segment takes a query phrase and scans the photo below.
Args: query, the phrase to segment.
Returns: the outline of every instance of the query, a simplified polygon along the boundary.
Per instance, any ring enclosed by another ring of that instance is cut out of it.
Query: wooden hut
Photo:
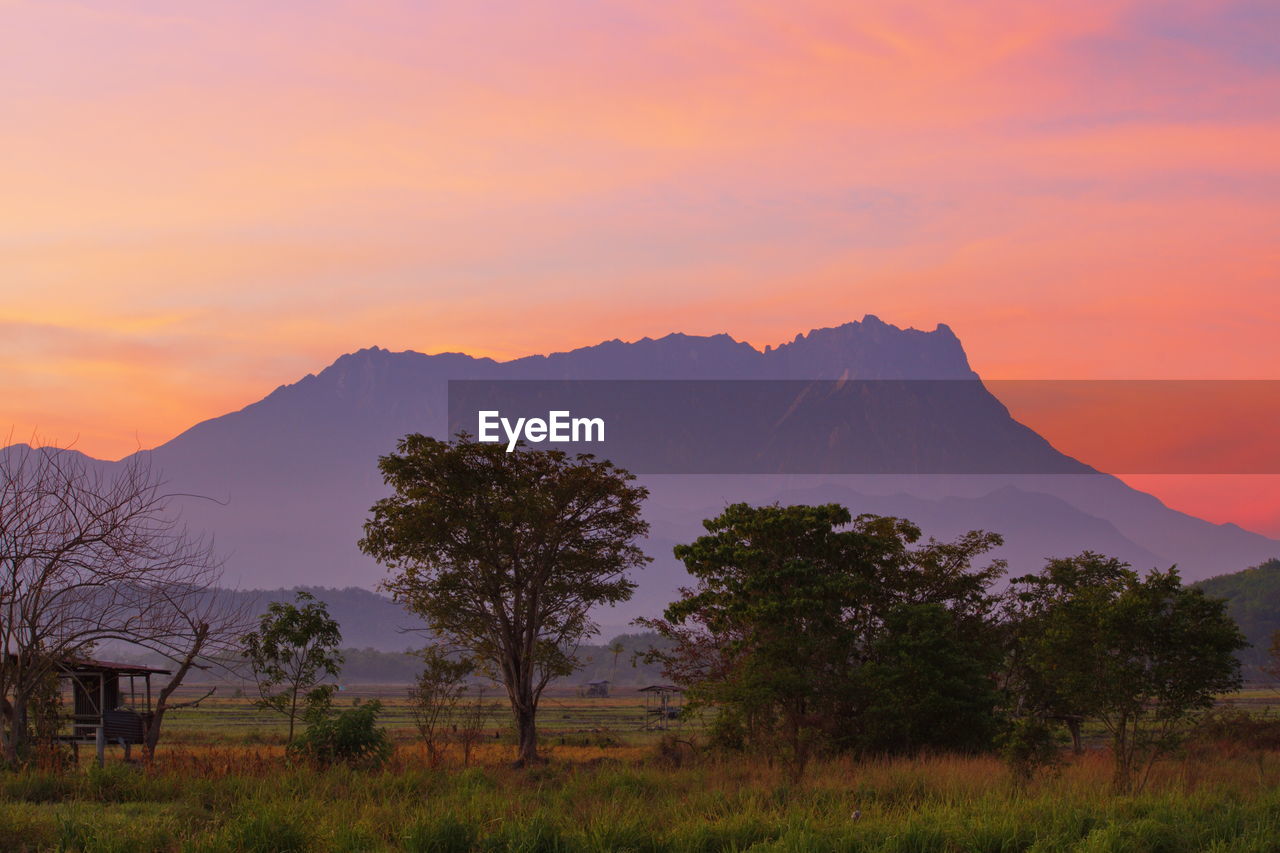
[[[80,743],[94,743],[99,764],[103,763],[107,744],[120,744],[124,749],[126,759],[130,757],[130,746],[143,743],[146,728],[152,712],[151,675],[170,675],[169,670],[146,666],[89,659],[69,659],[59,664],[58,675],[65,691],[69,686],[72,699],[71,734],[62,736],[62,740],[70,742],[77,751]]]
[[[644,728],[666,730],[670,722],[679,720],[683,705],[683,690],[675,685],[665,684],[654,684],[639,689],[645,697],[645,717]]]

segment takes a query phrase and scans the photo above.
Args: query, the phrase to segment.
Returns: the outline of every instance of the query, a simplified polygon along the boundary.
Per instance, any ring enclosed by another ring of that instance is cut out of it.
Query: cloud
[[[1280,178],[1280,73],[1266,44],[1274,14],[1266,3],[1132,0],[1039,5],[1008,0],[748,3],[537,2],[494,9],[478,3],[135,3],[10,2],[0,72],[0,242],[5,319],[0,390],[22,390],[19,422],[93,423],[101,449],[128,450],[140,428],[158,440],[367,344],[512,357],[619,337],[729,331],[762,345],[869,312],[925,328],[944,320],[962,334],[977,369],[992,376],[1256,376],[1278,363],[1274,186]]]

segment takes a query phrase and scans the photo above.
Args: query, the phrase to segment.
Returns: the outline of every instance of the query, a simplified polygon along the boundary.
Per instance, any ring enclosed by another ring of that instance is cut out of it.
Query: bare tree
[[[206,661],[236,627],[234,614],[219,611],[213,594],[222,572],[209,540],[189,533],[172,507],[175,496],[153,471],[148,454],[139,453],[116,465],[101,464],[73,450],[16,444],[0,452],[0,751],[10,762],[19,760],[26,748],[29,704],[40,684],[66,662],[90,654],[95,647],[110,640],[130,643],[158,652],[178,664],[178,673],[162,693],[162,707],[190,670]],[[158,737],[158,719],[151,728]]]
[[[232,597],[220,594],[211,586],[200,589],[180,585],[170,588],[167,603],[174,617],[174,632],[137,639],[138,644],[162,656],[175,666],[172,676],[159,690],[153,712],[146,722],[144,734],[144,748],[148,761],[153,759],[166,712],[194,705],[211,695],[217,688],[211,688],[197,699],[174,703],[174,694],[194,670],[234,675],[240,663],[240,638],[252,625],[247,601],[235,601]]]
[[[429,760],[432,766],[438,765],[443,755],[444,727],[447,720],[452,720],[457,705],[466,688],[466,679],[474,672],[475,664],[464,657],[460,659],[451,658],[445,648],[438,644],[425,647],[420,653],[425,664],[413,686],[408,689],[410,712],[420,736],[428,751]]]
[[[474,701],[467,705],[461,717],[458,735],[462,751],[464,766],[469,766],[474,749],[479,743],[483,736],[483,731],[486,717],[485,692],[483,685],[479,685]]]

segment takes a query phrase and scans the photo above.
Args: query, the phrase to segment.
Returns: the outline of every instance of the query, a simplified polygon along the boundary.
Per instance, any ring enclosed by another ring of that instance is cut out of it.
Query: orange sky
[[[1145,2],[685,2],[240,2],[0,0],[0,423],[106,457],[162,442],[196,421],[242,406],[360,346],[511,356],[675,331],[733,334],[761,345],[872,313],[899,325],[951,324],[983,376],[1002,378],[1280,378],[1280,254],[1280,14],[1268,0]],[[1280,532],[1280,487],[1219,482],[1146,485],[1196,513]]]

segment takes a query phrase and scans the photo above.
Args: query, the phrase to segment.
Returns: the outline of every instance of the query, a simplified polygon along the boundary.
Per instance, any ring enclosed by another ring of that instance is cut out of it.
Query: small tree
[[[478,687],[474,700],[467,705],[462,715],[458,731],[459,741],[461,746],[464,766],[469,766],[474,747],[483,739],[486,708],[484,703],[485,692],[483,687]]]
[[[612,655],[611,681],[616,685],[616,671],[619,656],[627,650],[621,640],[615,638],[606,648]]]
[[[359,547],[393,571],[385,587],[443,638],[489,668],[505,686],[518,735],[519,764],[537,761],[536,714],[541,693],[552,678],[572,673],[579,665],[572,651],[598,629],[588,616],[591,608],[627,600],[635,587],[625,573],[649,561],[635,542],[649,530],[640,512],[647,490],[633,484],[632,474],[586,454],[570,457],[561,451],[506,450],[504,445],[475,443],[462,434],[452,443],[414,434],[401,440],[396,453],[379,459],[384,479],[396,494],[375,504]]]
[[[320,683],[325,676],[337,678],[343,660],[339,651],[341,636],[339,626],[329,615],[326,605],[305,591],[298,591],[294,603],[272,602],[260,618],[258,629],[244,636],[242,642],[242,654],[252,665],[260,696],[257,706],[284,714],[288,720],[288,742],[292,743],[297,719],[303,712],[312,713],[327,709],[331,702],[335,686]]]
[[[433,766],[439,762],[443,751],[441,740],[442,727],[453,717],[455,708],[466,688],[466,679],[474,670],[474,664],[467,659],[452,660],[438,644],[421,650],[424,666],[415,683],[409,690],[410,711],[420,735],[427,748],[430,762]]]

